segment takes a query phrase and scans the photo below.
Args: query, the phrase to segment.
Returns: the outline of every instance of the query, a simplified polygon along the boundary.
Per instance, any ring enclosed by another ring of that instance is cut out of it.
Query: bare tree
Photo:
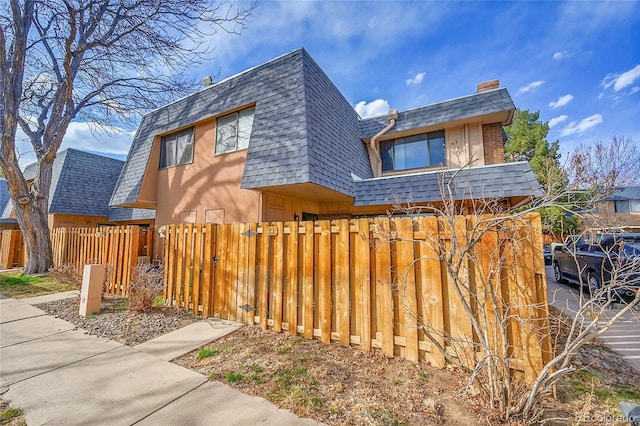
[[[141,112],[167,102],[192,90],[195,84],[183,74],[185,70],[202,62],[213,50],[206,38],[220,30],[239,34],[246,24],[255,5],[240,9],[226,3],[212,3],[206,0],[10,0],[3,3],[0,19],[0,90],[3,98],[0,104],[0,131],[2,135],[0,166],[7,180],[9,191],[20,227],[25,237],[28,257],[25,273],[45,272],[52,264],[47,213],[53,161],[72,120],[79,120],[103,127],[119,123],[133,124]],[[19,167],[15,141],[18,127],[29,139],[38,160],[33,182],[27,182]]]
[[[567,194],[550,191],[528,206],[514,211],[507,203],[496,200],[471,199],[464,202],[459,201],[468,183],[463,169],[453,172],[443,172],[441,176],[442,201],[422,207],[396,205],[394,214],[403,213],[415,218],[417,213],[428,212],[437,216],[438,229],[422,229],[424,221],[414,218],[414,230],[420,231],[421,238],[409,242],[423,248],[419,251],[428,255],[416,259],[408,270],[395,271],[394,290],[403,296],[407,274],[414,274],[421,261],[437,261],[446,272],[449,303],[457,304],[456,316],[462,315],[470,325],[469,331],[462,335],[454,330],[438,328],[426,309],[418,309],[409,300],[403,303],[405,314],[411,315],[430,344],[450,364],[467,371],[471,376],[467,387],[484,400],[486,405],[497,410],[504,421],[521,420],[528,422],[538,422],[543,414],[543,402],[562,378],[575,370],[572,361],[580,348],[609,329],[628,312],[640,303],[640,292],[625,303],[623,308],[611,315],[609,308],[615,299],[612,295],[621,290],[637,288],[640,275],[640,261],[623,263],[613,261],[609,279],[591,293],[581,288],[580,296],[568,326],[569,332],[566,341],[553,347],[550,332],[550,317],[547,302],[540,294],[546,294],[543,269],[541,231],[541,221],[534,212],[541,207],[557,206],[562,209],[569,208],[560,201],[568,199]],[[526,378],[513,363],[518,350],[527,351],[527,346],[536,347],[543,355],[535,375]],[[514,335],[519,335],[521,350],[514,342]],[[610,249],[608,259],[613,260],[616,256]],[[398,239],[390,232],[389,240]]]
[[[614,136],[609,144],[601,141],[589,146],[581,146],[571,153],[568,159],[567,169],[570,183],[574,188],[582,189],[589,188],[597,188],[601,191],[608,191],[616,187],[640,185],[640,150],[631,138],[618,137]]]

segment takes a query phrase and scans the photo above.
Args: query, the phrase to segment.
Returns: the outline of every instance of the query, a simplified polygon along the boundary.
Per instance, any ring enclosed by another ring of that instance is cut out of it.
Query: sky
[[[211,40],[215,50],[209,62],[188,72],[198,81],[208,74],[218,81],[301,47],[306,49],[362,117],[385,114],[391,107],[401,111],[476,93],[477,83],[495,79],[509,91],[517,108],[540,112],[540,120],[550,124],[549,141],[559,140],[563,161],[577,146],[610,141],[614,136],[630,138],[640,145],[640,2],[628,1],[479,2],[335,1],[263,1],[258,5],[241,36],[219,32]],[[125,159],[136,129],[109,135],[94,134],[86,123],[73,123],[64,140],[62,148],[73,147]]]

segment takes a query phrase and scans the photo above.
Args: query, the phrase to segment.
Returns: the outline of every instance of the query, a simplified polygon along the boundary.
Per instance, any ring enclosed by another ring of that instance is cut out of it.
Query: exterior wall
[[[243,150],[214,156],[215,142],[215,119],[196,124],[194,136],[194,159],[192,163],[157,170],[157,199],[156,224],[160,226],[169,224],[214,222],[221,223],[256,222],[262,220],[261,193],[240,188],[247,152]],[[148,168],[158,167],[159,162],[149,163]],[[160,137],[156,137],[155,145],[160,146]]]
[[[49,214],[48,219],[50,229],[59,228],[76,228],[95,227],[101,224],[110,224],[107,216],[87,216],[75,215],[53,214]]]
[[[599,206],[597,214],[594,218],[589,218],[584,221],[586,226],[605,227],[623,227],[640,228],[640,212],[620,213],[615,212],[615,201],[605,201]]]
[[[494,123],[482,126],[484,153],[484,158],[485,164],[499,164],[504,163],[504,144],[502,130],[502,123]]]
[[[268,192],[263,192],[262,204],[263,212],[263,220],[269,222],[281,222],[297,220],[302,220],[303,213],[307,213],[319,215],[320,211],[320,204],[315,202]]]
[[[485,161],[483,148],[482,125],[477,124],[467,124],[445,129],[445,145],[447,162],[447,166],[453,168],[465,166],[471,162],[471,166],[478,166],[485,165]]]

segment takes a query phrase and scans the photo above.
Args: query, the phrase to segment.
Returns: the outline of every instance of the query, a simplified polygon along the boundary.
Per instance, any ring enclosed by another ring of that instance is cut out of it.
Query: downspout
[[[392,128],[393,128],[398,118],[397,110],[394,109],[389,111],[388,115],[389,123],[387,126],[370,139],[370,151],[375,155],[376,161],[375,167],[372,160],[372,170],[375,177],[380,177],[382,173],[381,166],[382,160],[379,152],[376,146],[377,140],[386,133]]]

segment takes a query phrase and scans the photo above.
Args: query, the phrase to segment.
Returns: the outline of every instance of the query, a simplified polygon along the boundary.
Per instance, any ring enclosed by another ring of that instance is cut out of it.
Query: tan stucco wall
[[[260,192],[240,188],[247,151],[245,150],[214,156],[216,121],[213,119],[196,125],[194,141],[194,159],[193,163],[157,170],[157,201],[156,226],[181,223],[205,223],[207,216],[215,222],[231,223],[242,222],[257,222],[261,220]],[[154,144],[159,146],[161,137],[157,137]],[[149,163],[148,168],[153,167],[154,163]]]

